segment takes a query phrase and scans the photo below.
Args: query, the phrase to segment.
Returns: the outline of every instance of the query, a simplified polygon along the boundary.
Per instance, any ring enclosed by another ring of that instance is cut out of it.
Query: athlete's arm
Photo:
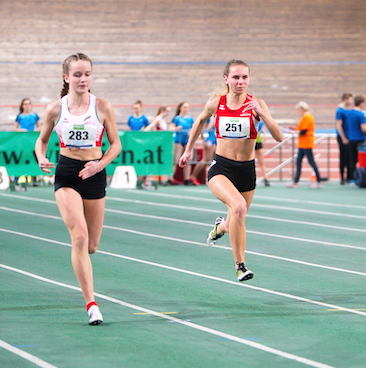
[[[219,98],[215,98],[209,100],[206,104],[204,110],[199,114],[194,123],[190,132],[189,139],[184,152],[179,161],[179,167],[183,167],[186,165],[192,154],[192,152],[195,142],[202,132],[207,120],[213,115],[214,115],[217,109]]]
[[[97,101],[97,109],[98,113],[102,118],[102,122],[105,128],[106,133],[109,144],[109,147],[99,162],[104,168],[114,160],[119,154],[122,148],[121,142],[119,136],[116,122],[115,115],[113,108],[109,102],[98,98]]]
[[[343,127],[343,121],[341,119],[337,119],[336,122],[336,128],[340,136],[343,143],[344,144],[348,144],[349,142],[349,141],[345,134]]]
[[[52,133],[55,124],[59,116],[60,112],[61,100],[59,100],[47,106],[45,111],[44,118],[44,123],[41,130],[40,134],[36,142],[35,147],[35,151],[39,166],[41,170],[47,173],[50,173],[52,168],[54,168],[54,163],[49,162],[48,158],[46,158],[46,155],[49,139]]]
[[[266,104],[263,100],[256,98],[251,98],[247,96],[248,101],[243,105],[249,110],[253,110],[260,118],[266,126],[268,130],[272,136],[276,141],[280,142],[284,140],[284,136],[281,128],[275,121],[272,117]]]
[[[90,177],[101,171],[110,163],[117,157],[121,150],[121,144],[115,119],[114,111],[110,103],[97,97],[97,109],[98,115],[100,119],[104,126],[109,144],[109,147],[103,156],[98,162],[94,161],[90,161],[86,163],[84,167],[79,173],[79,177],[85,179]]]

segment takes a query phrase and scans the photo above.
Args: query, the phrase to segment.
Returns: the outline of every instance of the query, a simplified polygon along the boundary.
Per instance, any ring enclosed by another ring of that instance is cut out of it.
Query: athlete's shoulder
[[[46,108],[45,113],[51,118],[56,118],[59,116],[61,108],[62,100],[63,99],[59,99],[47,105]]]
[[[215,113],[218,107],[222,96],[214,96],[216,97],[212,97],[207,101],[206,105],[206,109],[212,113],[212,116]]]
[[[98,110],[105,112],[113,108],[110,102],[106,100],[102,99],[98,97],[96,97],[96,106]]]

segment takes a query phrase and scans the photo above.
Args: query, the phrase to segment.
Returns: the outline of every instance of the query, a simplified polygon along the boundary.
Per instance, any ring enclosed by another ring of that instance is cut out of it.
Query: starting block
[[[135,189],[137,184],[137,177],[136,172],[134,166],[117,166],[115,169],[110,185],[111,188],[116,189]]]

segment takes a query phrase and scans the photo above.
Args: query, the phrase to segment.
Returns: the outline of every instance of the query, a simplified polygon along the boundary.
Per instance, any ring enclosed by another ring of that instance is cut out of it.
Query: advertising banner
[[[171,132],[142,132],[120,131],[119,133],[122,145],[122,150],[118,157],[110,164],[107,167],[107,175],[113,175],[115,168],[122,165],[130,165],[134,166],[138,176],[159,175],[171,175],[173,167],[173,140]],[[39,169],[34,150],[35,144],[40,132],[0,132],[0,166],[5,166],[9,175],[14,176],[28,175],[33,176],[44,175],[44,173]],[[60,151],[57,135],[53,131],[48,146],[47,156],[51,162],[57,163],[59,159]],[[104,153],[108,148],[108,140],[104,135],[102,150]]]

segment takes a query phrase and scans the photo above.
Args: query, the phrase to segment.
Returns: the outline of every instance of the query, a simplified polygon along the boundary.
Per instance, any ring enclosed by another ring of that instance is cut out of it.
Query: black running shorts
[[[214,176],[219,175],[224,175],[232,182],[239,192],[245,192],[253,190],[256,188],[256,179],[255,162],[254,160],[246,161],[236,161],[217,155],[215,155],[208,172],[208,181],[210,181]]]
[[[106,171],[105,169],[91,177],[84,180],[79,177],[78,175],[88,161],[82,161],[66,157],[61,155],[59,162],[56,168],[54,188],[55,192],[62,187],[68,187],[73,189],[79,193],[83,199],[99,199],[105,197],[106,193]]]

